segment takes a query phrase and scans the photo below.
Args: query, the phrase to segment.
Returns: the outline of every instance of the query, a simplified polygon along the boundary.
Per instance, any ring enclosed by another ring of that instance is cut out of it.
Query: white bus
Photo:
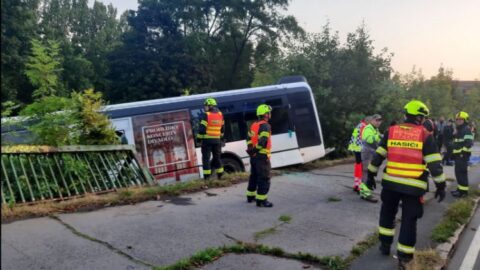
[[[202,177],[202,162],[200,146],[194,143],[204,100],[209,97],[215,98],[225,118],[225,145],[222,149],[222,160],[226,172],[249,171],[249,158],[246,152],[246,138],[250,124],[257,119],[255,111],[259,104],[265,103],[273,107],[271,120],[272,134],[272,155],[271,160],[272,168],[304,163],[323,157],[325,153],[320,122],[311,88],[302,76],[285,77],[276,85],[169,98],[119,104],[106,106],[104,110],[117,130],[123,131],[129,143],[136,145],[139,158],[155,177],[163,183]]]
[[[271,123],[272,131],[272,152],[271,163],[273,168],[305,163],[325,156],[326,152],[323,142],[321,127],[311,88],[303,77],[299,76],[284,77],[275,85],[194,95],[109,105],[102,110],[109,116],[116,130],[122,131],[128,142],[136,146],[139,161],[151,172],[160,183],[166,183],[196,179],[203,176],[200,145],[196,145],[195,139],[204,100],[208,97],[215,98],[225,118],[225,131],[224,135],[225,145],[222,149],[222,160],[226,172],[249,171],[249,158],[246,152],[246,138],[250,124],[257,119],[255,110],[259,104],[265,103],[273,107]],[[18,143],[29,142],[29,132],[25,130],[25,124],[18,128],[2,128],[2,140]],[[18,135],[10,136],[10,130]]]

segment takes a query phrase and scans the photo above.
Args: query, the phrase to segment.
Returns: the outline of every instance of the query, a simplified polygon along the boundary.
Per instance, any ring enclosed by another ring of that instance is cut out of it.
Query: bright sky
[[[374,42],[375,47],[378,52],[385,47],[394,54],[392,65],[395,70],[403,74],[411,71],[414,66],[421,71],[427,78],[436,74],[440,66],[453,70],[455,79],[466,80],[480,79],[480,0],[314,0],[292,0],[287,13],[295,16],[302,27],[309,32],[319,32],[328,20],[333,30],[338,31],[342,42],[345,42],[347,33],[353,32],[364,21]],[[137,9],[137,2],[133,0],[100,0],[105,3],[112,3],[118,10],[120,14],[127,9]]]

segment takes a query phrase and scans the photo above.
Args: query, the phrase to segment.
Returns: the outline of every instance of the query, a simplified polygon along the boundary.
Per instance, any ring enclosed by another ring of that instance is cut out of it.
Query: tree
[[[272,47],[277,46],[282,37],[303,33],[293,17],[282,15],[277,9],[288,7],[288,0],[234,1],[216,1],[212,0],[202,1],[145,0],[139,2],[138,12],[129,12],[128,21],[131,30],[123,36],[124,45],[110,55],[111,63],[109,78],[112,82],[108,92],[108,97],[116,101],[164,97],[182,95],[182,89],[191,88],[195,93],[244,87],[248,87],[253,80],[254,68],[253,56],[263,57],[267,51],[260,55],[255,53],[258,44],[268,44]]]
[[[33,88],[24,73],[25,65],[26,60],[30,52],[30,41],[36,34],[38,16],[36,12],[39,4],[39,0],[2,0],[1,5],[1,97],[2,101],[9,100],[16,103],[27,103],[31,101],[31,95]]]
[[[28,58],[25,73],[34,87],[36,88],[32,95],[35,98],[39,98],[56,94],[59,86],[59,80],[58,76],[62,69],[60,67],[61,61],[59,53],[59,46],[58,42],[52,41],[47,41],[47,46],[43,45],[39,40],[34,39],[31,41],[32,47],[32,54]]]

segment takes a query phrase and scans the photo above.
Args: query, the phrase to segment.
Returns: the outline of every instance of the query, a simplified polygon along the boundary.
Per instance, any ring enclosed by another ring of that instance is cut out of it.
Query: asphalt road
[[[374,204],[363,201],[351,190],[353,165],[348,164],[305,172],[290,172],[273,178],[269,198],[275,205],[272,209],[260,208],[245,202],[246,182],[227,188],[221,188],[186,195],[167,201],[150,201],[133,205],[113,207],[82,213],[61,214],[54,218],[45,217],[20,221],[1,225],[1,269],[149,269],[155,266],[167,266],[207,248],[234,245],[236,239],[246,242],[255,242],[282,249],[290,253],[309,253],[320,256],[338,255],[347,256],[354,245],[377,230],[380,203]],[[249,269],[303,269],[305,265],[297,261],[258,255],[238,255],[230,254],[201,269],[229,269],[234,270]],[[441,217],[446,204],[428,203],[427,208],[431,205],[439,209],[425,212]],[[276,227],[274,232],[256,240],[255,233]],[[278,218],[283,215],[291,216],[291,223],[281,223]],[[469,171],[476,176],[480,175],[480,165]],[[382,265],[375,255],[372,260],[375,266]],[[452,177],[453,171],[452,167],[446,171],[448,177]],[[429,219],[425,217],[420,223],[427,224]],[[381,269],[376,267],[355,269]],[[377,197],[380,189],[375,190]],[[429,229],[433,223],[424,228]]]

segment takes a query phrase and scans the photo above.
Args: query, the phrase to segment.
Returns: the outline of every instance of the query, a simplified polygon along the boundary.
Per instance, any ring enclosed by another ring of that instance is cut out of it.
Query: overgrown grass
[[[435,250],[431,249],[426,249],[428,250],[417,250],[414,255],[414,259],[407,265],[407,270],[431,270],[435,269],[440,266],[444,265],[444,261],[441,257]]]
[[[462,225],[466,223],[471,215],[473,208],[475,204],[471,198],[464,198],[458,200],[449,206],[447,210],[445,215],[442,220],[433,230],[431,234],[431,239],[436,242],[441,243],[448,241],[449,238],[454,235],[455,231]]]
[[[204,190],[210,188],[227,187],[242,182],[247,181],[247,173],[238,173],[236,174],[228,174],[224,176],[222,180],[195,180],[187,182],[182,182],[171,185],[138,187],[121,189],[105,194],[88,194],[63,201],[47,201],[34,204],[17,204],[12,206],[6,205],[2,205],[1,218],[3,223],[25,218],[46,216],[58,213],[92,210],[110,206],[129,204],[169,197]]]
[[[300,252],[296,253],[289,253],[278,247],[270,247],[262,244],[252,243],[248,243],[239,241],[235,244],[230,246],[225,246],[218,248],[210,248],[198,252],[191,257],[186,259],[183,259],[174,264],[165,267],[155,268],[157,270],[187,270],[196,269],[204,265],[212,262],[216,260],[220,257],[230,253],[237,254],[259,254],[300,261],[303,263],[315,266],[319,266],[323,269],[334,270],[344,270],[348,268],[350,264],[357,255],[352,255],[362,253],[373,245],[375,241],[373,241],[374,237],[376,239],[378,235],[369,235],[367,239],[357,244],[356,252],[352,250],[352,254],[347,258],[345,259],[339,256],[319,256],[309,253],[304,253]]]

